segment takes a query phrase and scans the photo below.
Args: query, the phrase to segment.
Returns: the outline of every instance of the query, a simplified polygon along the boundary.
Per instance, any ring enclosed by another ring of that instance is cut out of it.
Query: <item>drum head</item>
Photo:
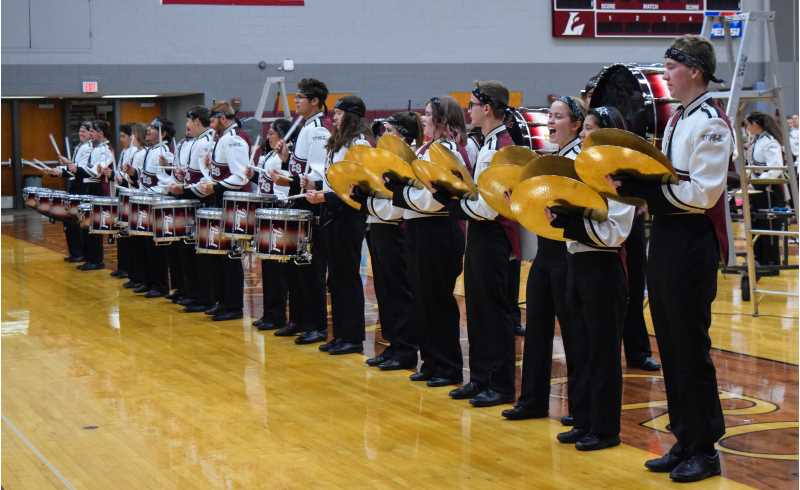
[[[607,67],[601,74],[591,98],[590,107],[610,106],[618,109],[626,120],[627,130],[646,138],[648,132],[652,132],[652,113],[648,114],[647,106],[645,104],[645,95],[636,77],[627,66],[619,64]]]

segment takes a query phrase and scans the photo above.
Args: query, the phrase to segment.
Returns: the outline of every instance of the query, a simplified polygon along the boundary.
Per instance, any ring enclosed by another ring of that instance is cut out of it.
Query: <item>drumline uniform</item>
[[[392,200],[374,197],[367,197],[362,208],[368,213],[366,238],[370,256],[382,338],[389,342],[389,346],[383,351],[384,359],[395,359],[402,365],[416,366],[418,348],[412,332],[413,308],[414,302],[408,277],[407,254],[407,238],[401,226],[404,209],[392,205]]]
[[[326,254],[328,261],[328,283],[331,301],[332,327],[333,338],[360,345],[365,338],[364,292],[360,274],[361,252],[366,230],[366,215],[344,203],[332,189],[324,173],[319,176],[318,168],[311,164],[311,178],[315,180],[322,177],[322,189],[325,194],[325,201],[322,207],[322,220],[327,223],[324,227],[323,235],[326,245]],[[369,141],[363,135],[359,135],[335,152],[328,150],[324,171],[343,160],[348,150],[357,145],[370,146]]]
[[[186,288],[191,284],[186,282],[185,277],[187,271],[183,271],[183,265],[182,256],[184,252],[185,246],[182,240],[178,240],[169,244],[167,248],[168,266],[170,281],[170,288],[176,291],[172,293],[173,301],[186,297]],[[172,176],[174,182],[178,183],[182,183],[183,179],[178,179],[175,175],[175,170],[180,169],[187,169],[190,157],[190,149],[194,138],[186,137],[176,144],[175,151],[174,168],[169,170],[167,173]]]
[[[175,156],[170,152],[166,140],[146,148],[143,155],[141,171],[139,175],[140,188],[154,194],[167,195],[169,186],[175,182],[174,177],[166,173],[165,169],[161,168],[160,156],[163,156],[168,165],[172,165]],[[167,252],[165,246],[157,246],[153,239],[148,237],[143,237],[146,269],[146,284],[150,290],[165,294],[169,293]]]
[[[526,290],[526,328],[524,341],[521,389],[517,404],[542,417],[548,416],[550,401],[553,344],[555,319],[558,319],[565,355],[567,370],[568,413],[572,413],[574,378],[575,371],[572,334],[569,323],[566,293],[567,271],[567,258],[566,243],[537,236],[537,252],[527,279]],[[580,151],[581,140],[577,136],[558,151],[558,155],[574,160]]]
[[[121,275],[117,276],[121,278],[127,277],[130,270],[130,252],[129,247],[130,243],[128,235],[119,234],[116,239],[117,255],[117,272]],[[121,183],[115,179],[115,187],[122,187],[126,188],[130,187],[127,174],[122,173],[120,169],[125,164],[131,165],[133,156],[139,149],[131,145],[121,151],[113,172],[115,176],[122,176]]]
[[[393,193],[393,205],[404,209],[403,218],[406,230],[409,262],[408,276],[414,303],[413,342],[419,346],[422,363],[419,372],[426,378],[439,378],[460,382],[463,376],[463,361],[460,342],[460,314],[458,304],[453,293],[457,278],[462,273],[465,242],[464,231],[459,221],[451,217],[443,205],[435,199],[429,189],[404,186]],[[464,164],[466,159],[461,153],[461,148],[452,140],[441,139],[436,141],[444,146]],[[430,160],[428,148],[434,142],[430,142],[417,149],[418,159]]]
[[[310,210],[314,213],[311,228],[312,235],[311,239],[312,259],[310,264],[294,266],[289,282],[291,300],[298,299],[297,310],[298,315],[296,326],[300,331],[311,332],[318,331],[320,336],[327,332],[327,305],[325,289],[325,278],[327,267],[326,249],[323,234],[324,230],[319,224],[320,206],[310,204],[304,199],[298,199],[292,203],[295,208]],[[301,193],[300,176],[311,173],[312,169],[316,169],[317,181],[321,183],[327,159],[327,152],[325,146],[331,134],[323,124],[323,112],[318,112],[308,118],[300,129],[291,156],[288,168],[293,177],[289,193],[295,195]]]
[[[64,229],[69,252],[69,256],[74,258],[83,257],[83,250],[82,235],[80,225],[76,219],[64,219]],[[78,195],[83,193],[82,178],[76,175],[70,175],[66,166],[60,166],[62,177],[67,178],[67,191],[71,194]],[[92,145],[90,141],[79,143],[73,154],[74,163],[78,166],[85,165],[92,150]]]
[[[711,305],[717,292],[717,269],[720,258],[727,256],[728,243],[725,228],[725,191],[727,172],[733,149],[733,135],[724,115],[706,92],[684,107],[680,105],[666,127],[661,149],[671,162],[681,181],[677,184],[655,184],[625,180],[619,190],[621,195],[635,195],[646,199],[650,212],[654,217],[650,244],[647,277],[651,313],[662,362],[671,429],[678,442],[670,452],[688,457],[697,454],[714,454],[714,444],[726,432],[720,403],[714,365],[710,355],[711,341],[708,332],[711,322]]]
[[[489,391],[508,397],[514,396],[515,358],[515,342],[509,288],[510,259],[519,256],[519,235],[515,226],[504,224],[502,218],[480,195],[476,201],[465,197],[446,205],[452,216],[468,220],[465,258],[464,263],[464,281],[469,349],[470,382],[476,383],[478,392]],[[495,153],[502,148],[514,144],[503,123],[485,135],[473,173],[475,182],[488,167]]]
[[[764,131],[756,136],[750,149],[750,164],[754,166],[785,166],[781,145],[770,133]],[[772,207],[782,207],[786,205],[785,192],[785,186],[778,184],[766,185],[753,183],[754,189],[764,191],[751,197],[751,212],[755,212]],[[754,242],[754,250],[756,261],[761,265],[780,265],[780,258],[779,237],[771,236],[761,236]],[[755,170],[753,178],[772,179],[779,179],[784,177],[784,171],[777,169],[760,172]],[[753,229],[773,229],[773,220],[760,217],[753,217],[752,224]]]
[[[91,152],[84,164],[78,166],[76,177],[82,178],[83,186],[83,194],[98,196],[103,196],[102,171],[102,167],[106,167],[112,164],[114,160],[114,156],[109,147],[108,141],[104,141],[97,143],[93,143]],[[103,236],[89,234],[89,230],[85,229],[81,231],[83,239],[83,255],[89,264],[101,264],[103,261]]]
[[[286,308],[288,299],[290,311],[288,320],[296,322],[297,314],[296,310],[298,301],[293,298],[289,297],[289,277],[292,272],[290,263],[272,260],[261,260],[263,309],[262,321],[273,325],[279,328],[287,324]],[[273,170],[281,170],[288,171],[288,160],[284,162],[276,151],[271,151],[260,158],[259,167],[266,171],[258,173],[258,193],[274,195],[280,199],[285,199],[289,194],[289,186],[277,185],[269,176],[269,172]]]

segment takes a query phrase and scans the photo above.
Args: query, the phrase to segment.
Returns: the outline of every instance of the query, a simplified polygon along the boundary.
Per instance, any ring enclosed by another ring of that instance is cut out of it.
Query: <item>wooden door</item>
[[[0,159],[2,162],[0,179],[2,190],[2,196],[14,196],[14,182],[12,169],[10,163],[12,153],[11,120],[11,102],[2,102],[1,126],[0,131],[2,139],[0,142]]]
[[[49,140],[49,135],[52,134],[62,153],[64,152],[64,137],[63,133],[64,119],[63,102],[54,100],[42,101],[21,101],[19,105],[21,158],[31,160],[35,158],[44,162],[50,162],[57,161],[57,154]],[[62,178],[55,178],[48,176],[43,176],[42,181],[43,186],[54,189],[64,189],[64,183]],[[41,175],[41,172],[26,166],[23,166],[23,175]]]
[[[131,123],[139,123],[148,124],[156,117],[160,116],[162,112],[161,104],[155,100],[144,99],[146,100],[137,99],[139,100],[122,100],[120,103],[120,124]]]

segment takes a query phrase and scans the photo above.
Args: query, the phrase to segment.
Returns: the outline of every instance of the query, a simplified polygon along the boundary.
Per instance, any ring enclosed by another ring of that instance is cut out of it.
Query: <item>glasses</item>
[[[482,106],[486,104],[482,102],[478,102],[476,103],[471,100],[468,102],[467,109],[470,110],[476,106]]]

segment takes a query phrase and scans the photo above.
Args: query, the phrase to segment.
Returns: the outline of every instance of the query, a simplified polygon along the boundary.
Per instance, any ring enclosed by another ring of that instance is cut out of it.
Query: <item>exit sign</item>
[[[82,84],[82,93],[97,93],[98,91],[98,81],[83,81]]]

